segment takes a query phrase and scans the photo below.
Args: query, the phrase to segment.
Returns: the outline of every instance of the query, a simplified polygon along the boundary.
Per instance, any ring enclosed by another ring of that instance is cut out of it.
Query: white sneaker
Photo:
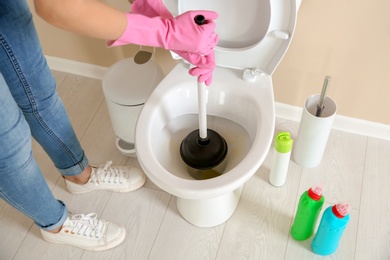
[[[111,167],[112,162],[110,161],[103,165],[97,167],[92,165],[92,172],[90,178],[86,184],[77,184],[72,182],[65,179],[65,183],[69,192],[75,194],[80,194],[89,192],[97,190],[104,190],[120,192],[127,192],[135,190],[143,186],[146,180],[145,174],[139,169],[133,167],[127,166],[123,166]]]
[[[61,230],[57,233],[52,233],[41,229],[43,239],[49,242],[73,246],[86,250],[99,251],[110,249],[118,245],[124,241],[126,234],[125,228],[104,220],[98,219],[96,213],[92,213],[88,214],[75,214],[68,217],[64,223]]]

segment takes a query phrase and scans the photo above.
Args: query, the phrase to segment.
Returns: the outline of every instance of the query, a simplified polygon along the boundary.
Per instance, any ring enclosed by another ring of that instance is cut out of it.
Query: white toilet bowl
[[[230,218],[237,206],[244,185],[260,167],[266,156],[272,141],[275,122],[274,101],[272,79],[272,73],[288,48],[295,27],[296,1],[247,0],[249,5],[255,5],[257,10],[263,12],[267,19],[259,22],[265,23],[260,35],[254,43],[252,33],[249,41],[229,41],[228,37],[233,34],[226,31],[222,32],[221,46],[216,48],[217,66],[214,72],[212,85],[207,88],[207,127],[217,132],[227,141],[228,153],[226,160],[226,168],[221,176],[204,180],[195,180],[189,175],[187,165],[181,160],[179,148],[182,141],[191,131],[198,128],[197,80],[188,74],[188,65],[181,62],[162,80],[147,100],[138,118],[135,135],[137,157],[147,176],[159,187],[177,198],[177,207],[182,216],[189,222],[199,227],[209,227],[218,225]],[[224,9],[229,4],[210,0],[197,2],[201,3],[199,8],[185,5],[194,1],[178,1],[178,10],[169,10],[173,13],[181,13],[191,9],[206,9],[219,11],[220,17],[217,21],[217,34],[220,27],[218,20],[223,20],[229,13],[236,11],[241,2],[237,1],[228,1],[233,7],[222,12],[217,10],[222,3]],[[171,4],[165,4],[169,7],[176,6]],[[259,25],[253,29],[258,31]]]

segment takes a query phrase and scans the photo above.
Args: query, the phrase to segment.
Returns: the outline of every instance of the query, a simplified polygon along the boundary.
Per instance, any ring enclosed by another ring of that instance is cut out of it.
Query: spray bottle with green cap
[[[292,237],[296,240],[305,240],[311,237],[314,232],[318,217],[324,203],[324,197],[322,194],[322,187],[319,186],[308,189],[310,190],[304,192],[301,196],[299,202],[295,218],[291,229],[291,233]]]
[[[273,185],[277,187],[283,186],[286,180],[289,164],[292,146],[293,141],[290,136],[290,132],[281,132],[277,134],[274,143],[274,150],[272,158],[272,164],[269,177],[269,182]]]

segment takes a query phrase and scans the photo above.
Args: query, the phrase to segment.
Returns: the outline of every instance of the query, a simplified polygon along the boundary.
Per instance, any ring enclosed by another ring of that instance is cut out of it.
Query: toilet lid
[[[151,60],[143,64],[136,64],[133,57],[129,58],[123,59],[112,65],[105,74],[102,81],[103,91],[106,98],[117,104],[127,106],[136,106],[144,104],[147,99],[163,77],[163,73],[160,67],[156,63]]]
[[[177,12],[180,14],[190,10],[210,10],[215,11],[219,14],[219,18],[214,21],[217,23],[216,31],[219,37],[218,45],[215,49],[216,57],[217,66],[241,69],[252,68],[258,69],[268,74],[272,73],[282,58],[288,47],[295,27],[296,11],[296,0],[247,0],[243,1],[231,0],[198,0],[194,1],[186,0],[178,0]],[[172,0],[165,0],[165,2]]]

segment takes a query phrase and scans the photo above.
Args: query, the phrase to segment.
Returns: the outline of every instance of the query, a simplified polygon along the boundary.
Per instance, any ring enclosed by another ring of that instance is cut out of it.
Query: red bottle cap
[[[319,187],[314,187],[309,189],[308,192],[309,197],[316,201],[320,200],[322,197],[322,187],[318,186]]]
[[[332,207],[332,211],[336,217],[340,218],[344,218],[349,212],[350,205],[347,203],[338,203]]]

